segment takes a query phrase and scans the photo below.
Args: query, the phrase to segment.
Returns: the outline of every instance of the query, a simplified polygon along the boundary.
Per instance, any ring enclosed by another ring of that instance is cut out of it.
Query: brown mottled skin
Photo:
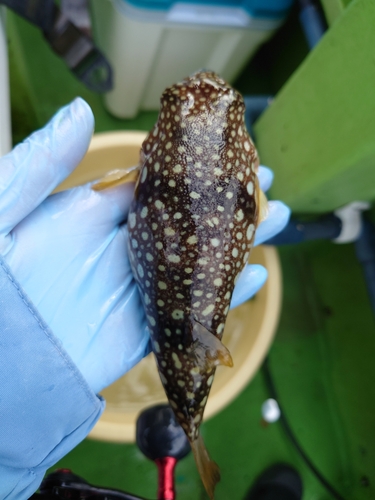
[[[199,428],[217,364],[221,363],[231,365],[230,355],[220,343],[235,283],[248,258],[258,220],[258,183],[256,173],[259,158],[244,125],[244,103],[241,95],[214,73],[202,71],[165,90],[161,98],[161,108],[157,123],[144,142],[141,151],[141,168],[128,220],[130,261],[142,296],[160,376],[170,403],[191,442],[197,439]]]

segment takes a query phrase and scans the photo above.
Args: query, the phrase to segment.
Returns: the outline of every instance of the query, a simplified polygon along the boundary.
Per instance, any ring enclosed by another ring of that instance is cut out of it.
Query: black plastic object
[[[301,500],[303,491],[302,481],[300,476],[296,470],[290,466],[285,464],[276,464],[262,472],[244,500]]]
[[[363,219],[363,225],[361,234],[355,243],[355,248],[357,257],[362,266],[363,272],[366,280],[366,284],[373,313],[375,314],[375,226],[369,220]]]
[[[317,2],[310,0],[300,0],[300,15],[299,15],[302,28],[304,32],[309,49],[311,50],[315,47],[322,37],[327,29],[327,25],[326,24],[320,8]]]
[[[55,500],[59,499],[80,500],[145,500],[144,498],[137,496],[128,493],[113,489],[90,485],[87,481],[73,473],[68,469],[58,469],[44,478],[40,487],[40,493],[35,494],[30,498],[33,500]]]
[[[145,410],[140,414],[137,420],[136,431],[136,439],[138,447],[147,458],[154,460],[164,457],[173,457],[178,460],[186,456],[190,451],[190,444],[183,430],[177,421],[172,410],[169,405],[161,404]]]
[[[45,37],[51,47],[65,62],[74,75],[92,91],[100,93],[110,91],[113,86],[112,68],[106,58],[94,44],[91,38],[73,24],[60,10],[53,0],[0,0],[0,4],[4,5],[42,30]]]
[[[313,221],[305,222],[291,218],[285,228],[275,236],[267,241],[266,244],[273,245],[293,244],[311,240],[324,239],[332,240],[336,238],[340,235],[342,228],[342,223],[340,219],[333,214],[328,214]]]
[[[245,110],[245,119],[246,127],[250,136],[255,140],[255,134],[253,128],[255,122],[263,112],[271,103],[274,97],[270,95],[257,95],[255,96],[244,96]]]

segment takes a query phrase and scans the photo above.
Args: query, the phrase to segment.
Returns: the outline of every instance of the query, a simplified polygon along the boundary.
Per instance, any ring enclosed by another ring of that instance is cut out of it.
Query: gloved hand
[[[134,366],[148,351],[149,339],[143,309],[131,271],[126,252],[128,235],[125,223],[134,187],[131,183],[98,192],[91,189],[91,184],[50,195],[57,185],[71,173],[84,156],[91,138],[94,122],[91,110],[82,99],[76,99],[73,103],[59,111],[46,127],[35,133],[0,160],[0,253],[44,319],[82,373],[93,390],[99,392]],[[254,294],[266,280],[266,271],[260,266],[247,266],[237,284],[232,303],[236,305]],[[271,202],[268,219],[260,225],[257,234],[257,244],[274,235],[283,228],[289,217],[289,209],[280,202]],[[259,175],[261,185],[265,191],[272,181],[272,172],[261,167]]]

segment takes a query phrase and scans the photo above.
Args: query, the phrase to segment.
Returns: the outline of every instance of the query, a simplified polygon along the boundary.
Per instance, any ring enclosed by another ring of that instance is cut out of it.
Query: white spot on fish
[[[209,258],[207,257],[202,257],[198,259],[198,263],[201,265],[207,265],[207,264],[209,260]]]
[[[141,218],[145,218],[147,216],[148,212],[148,208],[146,206],[142,208],[141,212],[140,216],[141,214]]]
[[[136,224],[136,215],[135,213],[131,213],[129,216],[129,223],[131,228],[134,228]]]
[[[139,264],[138,263],[137,269],[138,273],[141,278],[144,276],[144,272],[143,267]]]
[[[202,407],[206,404],[207,398],[207,396],[205,396],[202,400],[200,404],[201,407],[202,405]]]
[[[221,323],[217,328],[217,333],[220,334],[223,332],[224,328],[224,323]]]
[[[247,230],[246,236],[249,241],[252,238],[254,230],[254,225],[252,224],[250,224]]]
[[[179,358],[177,354],[173,352],[172,354],[172,358],[174,361],[175,366],[177,369],[181,369],[182,367],[182,365]]]
[[[189,193],[191,198],[195,199],[199,199],[200,198],[200,194],[195,192],[196,191],[193,191]]]
[[[215,306],[213,304],[209,304],[211,305],[207,306],[205,310],[203,311],[202,312],[203,315],[206,316],[211,313],[214,309]]]
[[[142,184],[146,179],[147,175],[147,168],[148,167],[144,166],[142,172],[141,180]]]
[[[149,323],[153,326],[157,325],[156,324],[156,321],[155,320],[152,316],[148,315],[147,317],[149,321]]]
[[[180,262],[181,259],[180,258],[178,255],[171,254],[167,256],[167,259],[171,262],[176,263]]]
[[[161,352],[159,343],[156,340],[153,344],[154,350],[158,353],[160,353]]]
[[[244,218],[244,213],[242,209],[240,209],[236,212],[235,217],[235,219],[239,222],[243,220]]]
[[[172,312],[172,318],[176,320],[182,319],[184,316],[184,314],[182,310],[176,309]]]

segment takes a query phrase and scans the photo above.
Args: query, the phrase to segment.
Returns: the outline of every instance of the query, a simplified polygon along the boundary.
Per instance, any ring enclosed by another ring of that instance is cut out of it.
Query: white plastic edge
[[[362,201],[355,201],[333,212],[341,220],[342,224],[342,228],[341,232],[338,237],[334,238],[332,241],[335,243],[341,244],[356,241],[360,235],[362,227],[362,220],[361,215],[362,211],[368,210],[370,207],[370,203]]]

